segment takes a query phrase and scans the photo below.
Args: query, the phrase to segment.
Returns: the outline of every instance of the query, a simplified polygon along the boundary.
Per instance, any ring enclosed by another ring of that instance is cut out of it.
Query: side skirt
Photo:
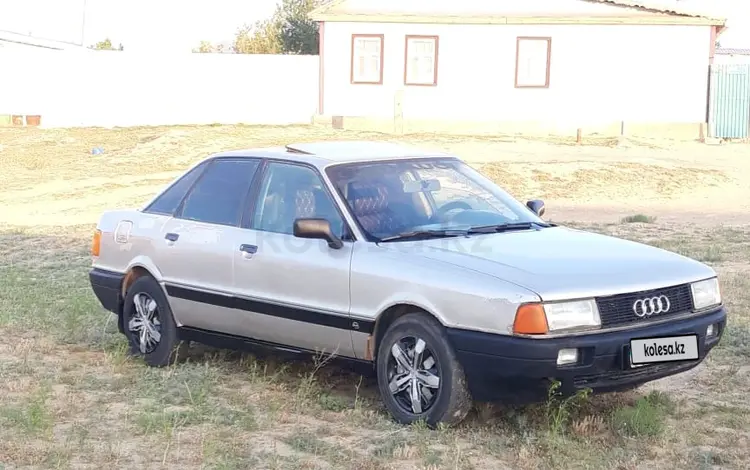
[[[178,338],[183,341],[191,341],[207,345],[215,348],[249,352],[268,351],[273,351],[292,360],[300,360],[311,359],[321,353],[306,349],[289,347],[284,345],[246,337],[191,327],[178,327]],[[343,356],[334,356],[329,363],[335,364],[360,374],[369,376],[375,373],[374,362]]]

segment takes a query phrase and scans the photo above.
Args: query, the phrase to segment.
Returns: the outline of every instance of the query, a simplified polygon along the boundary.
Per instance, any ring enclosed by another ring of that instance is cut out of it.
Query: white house
[[[333,122],[337,127],[403,131],[432,131],[545,132],[575,133],[578,127],[588,133],[619,129],[624,121],[626,133],[673,132],[698,136],[707,120],[708,72],[718,37],[726,21],[679,8],[676,0],[659,2],[618,0],[333,0],[310,14],[320,25],[320,61],[318,122]]]

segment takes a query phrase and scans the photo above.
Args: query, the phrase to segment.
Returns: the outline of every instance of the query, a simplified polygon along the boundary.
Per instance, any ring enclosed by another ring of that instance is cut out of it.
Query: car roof
[[[312,164],[322,169],[335,164],[390,160],[401,160],[419,158],[451,157],[456,158],[453,155],[436,151],[429,151],[406,145],[391,142],[373,141],[319,141],[315,142],[292,143],[285,146],[241,149],[222,152],[214,154],[207,158],[228,157],[251,157],[270,158]]]

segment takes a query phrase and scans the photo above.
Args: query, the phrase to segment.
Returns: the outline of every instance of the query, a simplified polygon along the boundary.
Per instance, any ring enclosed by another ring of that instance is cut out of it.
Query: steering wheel
[[[440,206],[437,210],[434,216],[436,218],[443,218],[446,213],[457,209],[472,210],[472,206],[463,201],[453,201]]]

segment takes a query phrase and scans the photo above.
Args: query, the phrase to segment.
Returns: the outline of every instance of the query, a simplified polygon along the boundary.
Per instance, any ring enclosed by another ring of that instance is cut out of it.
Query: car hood
[[[382,247],[411,256],[424,257],[484,273],[529,289],[546,301],[602,296],[641,291],[691,282],[716,276],[709,266],[678,254],[644,244],[604,235],[562,227],[551,227],[538,230],[526,230],[474,236],[404,242],[382,243]]]

